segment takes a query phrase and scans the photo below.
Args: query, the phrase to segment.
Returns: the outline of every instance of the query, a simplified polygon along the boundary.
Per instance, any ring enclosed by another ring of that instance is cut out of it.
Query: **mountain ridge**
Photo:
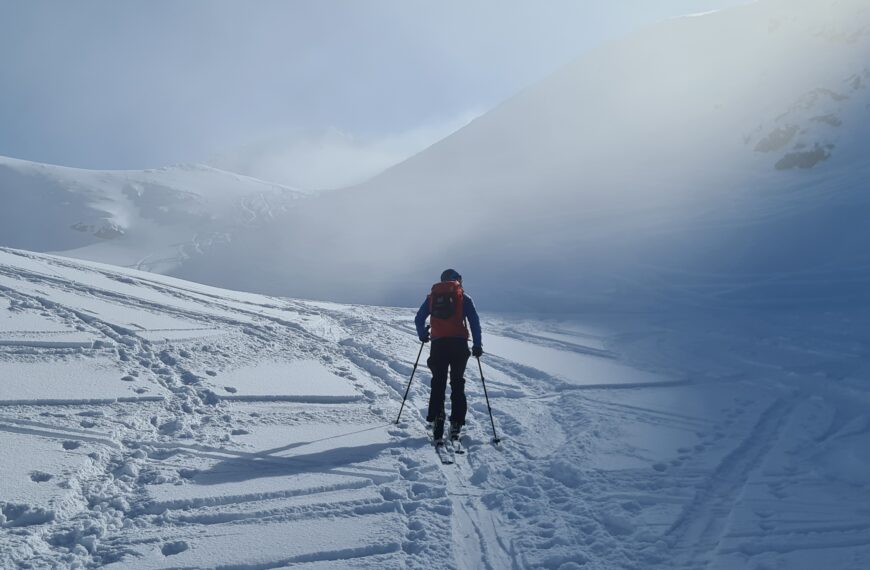
[[[671,19],[593,52],[512,98],[449,137],[359,186],[330,193],[290,213],[281,225],[244,238],[243,250],[268,241],[285,254],[286,265],[264,269],[253,261],[233,279],[238,289],[266,283],[270,291],[356,302],[415,302],[414,290],[426,286],[424,274],[437,275],[444,266],[466,267],[478,290],[503,310],[585,310],[588,305],[648,304],[663,296],[679,303],[678,290],[659,290],[673,268],[696,275],[694,287],[706,290],[726,289],[699,276],[719,273],[729,281],[753,274],[770,262],[769,277],[809,269],[788,249],[805,225],[815,226],[830,243],[840,243],[847,229],[832,223],[827,198],[819,192],[819,216],[804,213],[766,228],[757,211],[795,213],[790,195],[806,196],[805,189],[829,186],[832,192],[852,196],[856,209],[866,208],[859,185],[868,165],[863,142],[870,138],[866,118],[870,97],[867,87],[870,16],[863,3],[819,0],[791,3],[768,0],[691,18]],[[184,269],[188,279],[210,279],[205,258]],[[802,261],[819,266],[842,252],[830,250]],[[351,292],[334,285],[350,275],[359,281]],[[717,293],[704,302],[730,304]],[[523,279],[534,279],[536,287],[522,286]],[[785,303],[800,303],[798,293]],[[532,288],[547,291],[528,297]]]
[[[68,255],[161,272],[170,272],[192,253],[210,243],[228,239],[233,232],[286,209],[305,194],[290,188],[204,165],[186,164],[148,170],[93,170],[43,164],[0,156],[0,188],[4,195],[4,207],[0,215],[0,244],[43,251],[63,252]]]

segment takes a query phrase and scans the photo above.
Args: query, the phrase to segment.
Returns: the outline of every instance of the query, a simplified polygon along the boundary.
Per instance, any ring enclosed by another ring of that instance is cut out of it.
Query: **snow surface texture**
[[[218,568],[554,568],[865,569],[870,567],[870,421],[866,381],[870,333],[866,314],[804,318],[748,319],[725,312],[702,327],[667,316],[600,317],[584,323],[484,317],[484,372],[502,445],[495,448],[475,360],[467,372],[470,413],[464,443],[469,453],[443,466],[431,447],[422,416],[428,393],[428,370],[418,369],[401,424],[393,424],[418,348],[411,310],[305,302],[227,291],[131,270],[0,248],[0,484],[0,549],[3,567]],[[64,345],[66,331],[77,331],[88,344]],[[31,345],[4,342],[9,339],[39,339]]]

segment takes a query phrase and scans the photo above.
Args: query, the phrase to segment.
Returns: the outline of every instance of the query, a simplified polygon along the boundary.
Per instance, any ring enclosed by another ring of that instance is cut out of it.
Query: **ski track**
[[[705,568],[718,549],[729,516],[752,471],[757,468],[774,443],[777,435],[794,404],[786,400],[777,400],[763,412],[758,422],[738,447],[704,480],[693,499],[666,534],[677,554],[678,563],[681,567],[694,568]]]
[[[470,409],[462,446],[452,465],[441,465],[424,431],[429,377],[424,349],[400,423],[394,421],[418,351],[409,309],[355,307],[237,294],[54,258],[0,249],[0,296],[16,316],[36,315],[95,340],[74,346],[39,343],[0,344],[0,364],[109,362],[131,395],[100,399],[38,397],[0,402],[0,437],[24,438],[56,450],[59,468],[31,471],[32,485],[51,490],[52,499],[31,504],[1,500],[3,567],[162,567],[273,568],[292,566],[363,568],[706,568],[721,557],[786,555],[796,549],[795,536],[806,535],[806,548],[860,548],[868,543],[869,522],[815,524],[760,533],[731,526],[748,484],[778,444],[783,426],[792,420],[798,397],[774,389],[752,398],[729,398],[726,382],[704,383],[670,372],[669,381],[574,384],[535,365],[522,354],[484,356],[484,370],[501,445],[495,446],[475,360],[465,373]],[[657,337],[646,333],[594,338],[548,323],[515,323],[499,318],[485,321],[484,331],[537,347],[610,363],[630,361],[618,347],[635,345],[632,361],[644,361],[642,349]],[[314,360],[355,394],[246,393],[220,380],[230,371],[283,357]],[[691,394],[718,404],[712,416],[668,401]],[[175,319],[179,328],[150,331],[137,324],[138,316]],[[648,431],[681,441],[673,452],[649,446]],[[848,418],[837,417],[816,436],[824,442],[848,425]],[[232,536],[238,548],[224,550],[222,536]],[[730,369],[720,377],[740,380],[745,376]],[[656,363],[667,345],[655,339]],[[307,540],[283,540],[298,534],[312,533]],[[767,481],[775,489],[787,479]]]

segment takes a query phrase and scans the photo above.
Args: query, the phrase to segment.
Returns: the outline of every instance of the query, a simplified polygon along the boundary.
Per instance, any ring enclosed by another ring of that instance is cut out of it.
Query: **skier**
[[[453,269],[447,269],[441,275],[441,281],[436,283],[416,314],[415,322],[419,340],[424,343],[429,342],[430,333],[426,325],[427,317],[431,317],[431,348],[427,364],[432,373],[431,391],[426,421],[433,423],[433,436],[437,443],[443,439],[445,419],[444,404],[449,369],[451,392],[450,439],[456,440],[464,423],[467,409],[464,373],[469,356],[479,357],[483,354],[480,323],[473,301],[462,289],[462,276]],[[470,353],[468,347],[469,332],[465,320],[470,326],[473,343]]]

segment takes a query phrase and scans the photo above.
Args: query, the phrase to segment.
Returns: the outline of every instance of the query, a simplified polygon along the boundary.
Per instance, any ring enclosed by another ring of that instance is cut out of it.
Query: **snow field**
[[[146,388],[140,378],[125,374],[123,369],[107,358],[93,357],[83,359],[71,356],[50,361],[41,361],[30,358],[12,362],[0,362],[0,406],[23,404],[109,403],[116,401],[164,398],[169,392],[161,388]]]
[[[861,387],[866,365],[862,319],[832,315],[806,323],[786,317],[751,320],[725,315],[712,327],[670,316],[590,317],[588,323],[500,318],[484,319],[484,373],[502,446],[491,446],[492,432],[475,359],[465,374],[470,411],[463,441],[468,453],[446,467],[436,458],[423,425],[429,378],[424,350],[400,424],[393,423],[419,348],[412,326],[413,310],[312,303],[224,291],[167,278],[11,250],[0,250],[0,332],[75,330],[93,339],[90,347],[0,345],[0,444],[5,460],[0,467],[0,546],[4,567],[375,568],[815,568],[822,559],[856,570],[870,561],[866,391]]]

